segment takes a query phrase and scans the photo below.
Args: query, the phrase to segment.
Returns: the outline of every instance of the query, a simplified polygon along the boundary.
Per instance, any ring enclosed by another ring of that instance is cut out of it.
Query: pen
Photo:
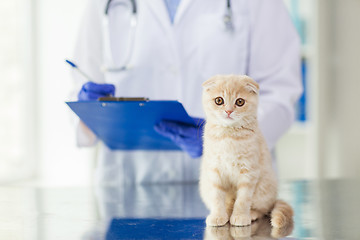
[[[84,77],[89,81],[93,82],[95,81],[91,81],[93,80],[86,74],[75,64],[69,60],[66,59],[65,61],[72,67],[76,70]],[[108,94],[104,97],[111,98],[112,96],[112,94]]]
[[[76,70],[83,76],[90,81],[92,81],[90,77],[86,74],[75,64],[69,60],[66,59],[65,61],[72,67]]]

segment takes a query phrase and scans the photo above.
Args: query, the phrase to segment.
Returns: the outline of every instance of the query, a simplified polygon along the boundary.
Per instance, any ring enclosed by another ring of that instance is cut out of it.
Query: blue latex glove
[[[196,158],[202,156],[203,146],[203,129],[205,121],[204,119],[197,118],[193,118],[196,124],[195,125],[191,125],[184,123],[163,120],[154,127],[157,132],[162,135],[169,138],[183,150],[187,152],[192,158]]]
[[[99,84],[92,82],[89,81],[83,85],[79,93],[78,94],[78,100],[81,101],[96,100],[100,97],[103,97],[111,95],[112,97],[115,93],[115,86],[112,84]]]

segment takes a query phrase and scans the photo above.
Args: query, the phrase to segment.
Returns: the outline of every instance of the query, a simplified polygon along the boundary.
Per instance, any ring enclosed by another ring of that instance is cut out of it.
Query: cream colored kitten
[[[204,133],[204,147],[200,178],[200,194],[205,204],[210,210],[210,214],[205,221],[208,226],[224,226],[230,219],[230,224],[237,226],[248,226],[253,221],[267,214],[271,214],[272,227],[280,228],[292,223],[293,210],[288,204],[277,199],[277,183],[275,174],[272,168],[271,157],[263,136],[259,128],[257,120],[258,95],[259,85],[248,76],[226,75],[228,76],[216,76],[203,83],[203,105],[206,115],[206,123]]]

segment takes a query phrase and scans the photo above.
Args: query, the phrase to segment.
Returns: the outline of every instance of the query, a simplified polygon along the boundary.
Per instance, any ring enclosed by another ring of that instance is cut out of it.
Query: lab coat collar
[[[159,20],[159,24],[160,24],[166,29],[168,29],[172,27],[172,25],[170,21],[169,14],[165,5],[164,0],[154,0],[150,1],[148,0],[142,1],[147,4],[153,13],[155,17]],[[181,20],[190,6],[195,0],[181,0],[178,7],[175,17],[173,25],[176,26]]]

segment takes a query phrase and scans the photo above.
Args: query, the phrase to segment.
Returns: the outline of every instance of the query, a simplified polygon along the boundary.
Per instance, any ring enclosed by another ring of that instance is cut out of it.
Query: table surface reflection
[[[0,186],[0,239],[48,240],[63,239],[104,239],[108,240],[121,239],[251,239],[255,240],[275,239],[270,237],[271,229],[268,218],[260,220],[246,228],[234,227],[227,225],[221,228],[205,228],[205,218],[208,213],[199,196],[197,184],[165,184],[161,185],[148,185],[113,187],[87,187],[45,188],[25,186]],[[278,238],[281,239],[360,239],[358,220],[360,197],[355,187],[359,186],[356,182],[348,180],[333,180],[331,181],[292,181],[280,183],[279,197],[290,203],[295,211],[295,226],[290,236]]]

